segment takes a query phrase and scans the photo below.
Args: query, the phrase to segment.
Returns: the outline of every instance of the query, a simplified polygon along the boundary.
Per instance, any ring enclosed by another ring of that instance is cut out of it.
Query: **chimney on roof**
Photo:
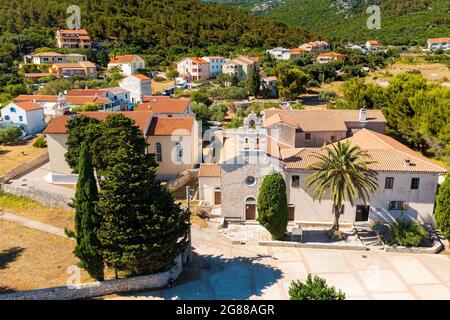
[[[360,109],[359,116],[359,121],[362,122],[366,122],[367,120],[367,111],[364,106],[363,108]]]

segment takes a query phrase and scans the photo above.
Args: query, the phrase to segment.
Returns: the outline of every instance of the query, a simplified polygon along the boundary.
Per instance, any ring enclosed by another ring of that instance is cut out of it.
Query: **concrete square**
[[[414,300],[415,298],[411,293],[407,292],[389,292],[387,293],[377,293],[373,294],[374,299],[377,300]]]
[[[450,300],[450,292],[445,286],[441,285],[415,285],[413,287],[415,291],[419,296],[421,299],[426,300]]]
[[[395,267],[400,274],[409,284],[437,284],[438,280],[422,265],[418,262],[414,256],[404,255],[387,255],[388,258]]]
[[[366,287],[370,292],[390,292],[407,291],[407,288],[403,285],[401,281],[398,277],[393,271],[389,270],[380,269],[375,265],[371,265],[365,271],[359,270],[358,273]]]
[[[339,251],[327,250],[305,250],[304,253],[309,270],[315,273],[333,273],[350,272],[350,271],[344,258]]]
[[[355,275],[344,273],[339,274],[320,274],[318,275],[326,280],[328,285],[333,286],[338,289],[344,292],[348,296],[366,296],[364,289],[362,288]]]

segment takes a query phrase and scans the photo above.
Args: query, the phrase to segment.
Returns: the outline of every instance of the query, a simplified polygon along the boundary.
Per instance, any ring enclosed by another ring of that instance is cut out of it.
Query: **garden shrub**
[[[329,287],[326,283],[326,280],[317,276],[312,277],[309,273],[307,277],[306,283],[303,283],[298,280],[292,281],[288,291],[290,300],[345,300],[345,294],[341,290],[337,290],[333,287]]]
[[[430,235],[426,228],[423,225],[413,221],[403,220],[399,220],[396,224],[392,225],[392,234],[393,242],[398,245],[410,247],[429,246],[430,242]]]
[[[42,137],[38,137],[35,141],[34,140],[33,147],[39,148],[43,148],[47,147],[47,142],[45,138],[41,136]]]

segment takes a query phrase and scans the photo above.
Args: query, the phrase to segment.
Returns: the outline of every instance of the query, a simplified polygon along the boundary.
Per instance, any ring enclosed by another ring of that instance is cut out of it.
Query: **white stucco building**
[[[129,99],[131,103],[137,103],[143,101],[143,96],[152,96],[152,80],[148,77],[144,75],[140,74],[133,74],[121,80],[119,84],[120,88],[127,90],[129,93]]]
[[[118,67],[122,72],[125,76],[129,76],[138,73],[139,69],[145,69],[145,62],[140,56],[136,55],[125,55],[123,56],[113,56],[109,63],[108,64],[108,69],[111,69],[115,67]]]
[[[31,135],[42,132],[44,130],[45,126],[43,107],[38,104],[34,102],[28,101],[22,102],[13,102],[9,104],[0,110],[2,118],[7,124],[13,125],[22,128],[26,133]]]

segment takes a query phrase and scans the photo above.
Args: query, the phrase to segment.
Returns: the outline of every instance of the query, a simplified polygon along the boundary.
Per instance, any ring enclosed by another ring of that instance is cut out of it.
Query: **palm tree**
[[[319,161],[311,165],[308,169],[316,171],[305,180],[307,189],[312,187],[312,193],[313,199],[321,201],[326,193],[330,194],[333,203],[334,217],[334,222],[332,230],[339,231],[339,220],[340,216],[343,212],[345,202],[349,201],[353,207],[357,198],[362,200],[366,204],[370,197],[378,188],[377,176],[377,172],[368,167],[375,162],[370,160],[371,156],[367,152],[363,151],[357,146],[351,146],[349,142],[339,143],[324,148],[326,154],[318,153],[314,155]]]

